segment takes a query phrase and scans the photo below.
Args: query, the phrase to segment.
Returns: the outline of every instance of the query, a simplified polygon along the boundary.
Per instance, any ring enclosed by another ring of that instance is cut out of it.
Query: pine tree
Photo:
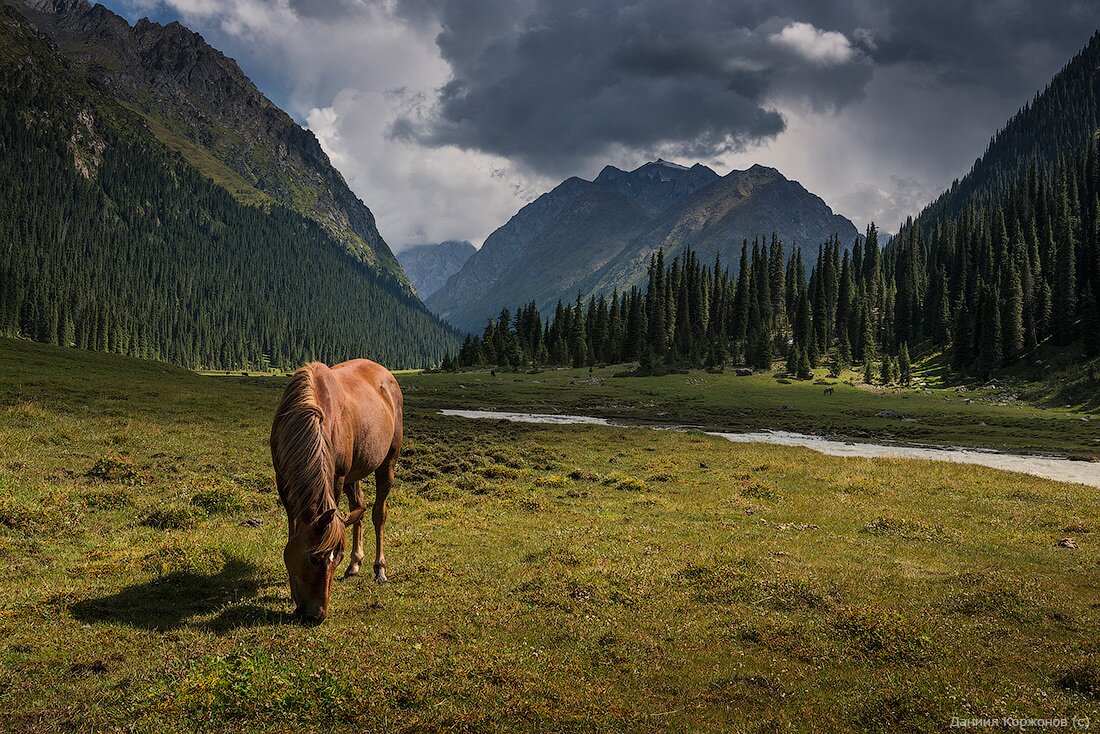
[[[1063,345],[1072,341],[1075,335],[1075,321],[1077,313],[1076,250],[1076,237],[1077,223],[1074,219],[1069,198],[1066,176],[1062,175],[1059,185],[1055,246],[1056,251],[1053,310],[1057,316],[1054,320],[1054,335],[1057,343]]]
[[[799,372],[800,362],[803,356],[798,344],[793,344],[789,350],[786,362],[786,372],[791,376],[797,376]]]
[[[1100,353],[1100,305],[1091,284],[1089,284],[1082,296],[1082,342],[1084,357],[1090,359],[1097,357]]]
[[[880,378],[884,386],[885,385],[890,385],[894,380],[894,373],[892,359],[889,355],[883,355],[880,365]]]
[[[800,379],[813,379],[813,366],[809,357],[805,351],[800,353],[799,358],[797,374]]]
[[[898,373],[901,384],[905,386],[909,386],[911,381],[911,367],[910,356],[907,343],[903,342],[900,348],[898,358]]]

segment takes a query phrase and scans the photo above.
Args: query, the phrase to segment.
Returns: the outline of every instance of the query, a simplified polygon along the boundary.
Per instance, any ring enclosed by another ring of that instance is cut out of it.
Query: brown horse
[[[346,526],[353,527],[352,557],[344,577],[358,576],[363,557],[361,522],[365,511],[359,480],[374,472],[377,488],[372,512],[376,545],[374,580],[379,583],[386,583],[383,532],[386,515],[386,503],[402,441],[402,393],[393,375],[385,367],[360,358],[329,367],[316,361],[297,370],[285,390],[272,425],[270,444],[279,494],[288,517],[288,537],[284,556],[297,615],[310,622],[322,622],[327,615],[332,579],[344,555]],[[341,491],[348,495],[350,511],[345,519],[337,510]]]

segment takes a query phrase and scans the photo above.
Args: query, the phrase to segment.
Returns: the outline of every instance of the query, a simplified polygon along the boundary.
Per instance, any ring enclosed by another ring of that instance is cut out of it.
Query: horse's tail
[[[285,389],[273,423],[271,441],[273,463],[282,480],[285,493],[283,500],[290,518],[299,518],[308,510],[318,513],[336,506],[331,490],[333,483],[333,466],[330,447],[321,427],[325,417],[317,397],[313,362],[297,370]],[[338,541],[343,541],[343,524],[333,522],[316,550],[323,551],[334,549]],[[339,524],[339,538],[334,537]]]

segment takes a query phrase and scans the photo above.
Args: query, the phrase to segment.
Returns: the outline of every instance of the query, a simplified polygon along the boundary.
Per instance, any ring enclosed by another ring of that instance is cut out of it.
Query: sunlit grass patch
[[[644,481],[633,476],[620,472],[611,472],[600,481],[603,485],[611,487],[615,489],[634,492],[637,491],[644,491],[647,486]]]
[[[963,573],[948,579],[949,587],[943,603],[945,609],[956,614],[974,617],[980,616],[1000,618],[1019,623],[1033,621],[1042,615],[1044,600],[1040,589],[1031,583],[1016,579],[1007,578],[1000,574],[990,573]]]
[[[1096,493],[1074,486],[960,465],[836,458],[778,446],[728,443],[708,436],[590,426],[522,426],[439,416],[423,404],[433,385],[406,394],[406,451],[399,461],[385,537],[390,584],[371,583],[372,531],[367,521],[364,576],[334,581],[329,619],[318,628],[296,625],[282,555],[286,517],[277,501],[266,441],[279,381],[202,378],[150,364],[19,343],[13,358],[0,349],[0,393],[40,406],[51,431],[72,437],[64,447],[38,441],[42,423],[0,420],[0,509],[12,510],[18,528],[0,523],[0,630],[5,638],[0,730],[39,731],[476,731],[940,731],[960,711],[1054,715],[1096,711],[1094,631],[1100,627],[1092,574],[1092,519],[1100,515]],[[571,371],[546,371],[531,382],[482,381],[501,405],[521,394],[552,409]],[[84,473],[101,458],[125,458],[145,481],[90,478]],[[646,379],[647,401],[666,403],[671,390],[700,390],[679,377]],[[161,509],[195,513],[193,526],[163,530],[141,521]],[[738,393],[727,416],[758,410],[768,395]],[[801,420],[798,399],[773,393],[791,421]],[[775,492],[779,502],[739,494],[755,483]],[[65,364],[27,366],[27,354],[48,353]],[[431,380],[465,380],[476,395],[481,376],[432,375]],[[1078,538],[1077,551],[1055,546],[1066,534]],[[588,398],[630,412],[634,402]],[[611,379],[576,390],[618,390]],[[628,492],[616,485],[625,476],[641,483]],[[904,540],[930,532],[940,542]],[[373,480],[360,485],[370,504]]]
[[[133,506],[133,499],[129,491],[118,487],[106,487],[108,488],[94,490],[83,493],[82,498],[85,505],[91,511],[103,510],[116,510]]]
[[[739,493],[741,497],[748,499],[755,499],[773,502],[778,501],[781,497],[778,491],[770,484],[758,481],[753,481],[741,489]]]
[[[153,528],[163,530],[185,530],[193,528],[196,524],[201,513],[195,508],[187,506],[163,506],[151,510],[141,519],[141,524]]]
[[[849,609],[837,617],[837,627],[852,643],[857,650],[871,656],[914,662],[924,660],[933,653],[932,637],[914,620],[899,612],[876,607]]]
[[[207,513],[220,513],[225,514],[237,512],[244,509],[244,503],[232,488],[223,484],[215,483],[210,486],[197,492],[190,500],[192,506]]]
[[[858,476],[848,478],[839,485],[838,489],[841,493],[856,495],[875,496],[879,495],[882,490],[882,484],[880,480],[874,478],[862,476]]]
[[[948,534],[942,525],[926,523],[922,521],[880,516],[869,522],[862,528],[862,532],[879,537],[891,537],[907,540],[930,542],[947,538]]]
[[[113,456],[101,456],[84,474],[90,479],[103,482],[117,482],[131,484],[139,483],[142,478],[141,472],[131,459],[115,455]]]

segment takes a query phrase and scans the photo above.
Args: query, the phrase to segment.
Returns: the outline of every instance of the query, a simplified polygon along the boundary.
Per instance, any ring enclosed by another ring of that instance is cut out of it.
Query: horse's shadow
[[[74,618],[85,623],[113,622],[148,630],[167,631],[189,626],[204,628],[219,634],[241,628],[293,622],[294,616],[281,609],[278,597],[257,598],[261,590],[271,584],[261,581],[258,566],[239,559],[229,558],[221,570],[214,574],[203,574],[186,571],[178,571],[163,575],[147,582],[128,586],[111,595],[75,602],[69,609]],[[197,622],[198,618],[220,610],[213,619]],[[276,602],[270,606],[263,606],[259,602]]]

